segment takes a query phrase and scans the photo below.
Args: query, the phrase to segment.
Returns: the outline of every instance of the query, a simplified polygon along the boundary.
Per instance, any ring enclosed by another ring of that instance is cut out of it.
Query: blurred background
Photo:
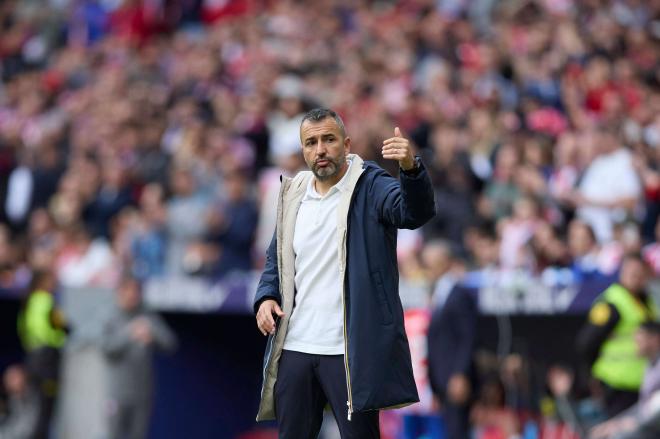
[[[383,438],[452,438],[450,424],[466,422],[477,438],[574,438],[613,413],[611,397],[635,396],[643,376],[640,368],[623,387],[593,366],[630,308],[593,302],[614,283],[643,303],[648,319],[654,320],[660,262],[660,5],[658,0],[317,0],[3,0],[0,5],[0,371],[4,376],[0,410],[0,438],[276,438],[272,424],[255,425],[264,341],[253,322],[252,297],[274,225],[279,176],[303,170],[298,128],[304,112],[319,105],[335,109],[344,119],[356,153],[397,175],[397,165],[380,159],[380,144],[399,125],[431,172],[439,214],[420,230],[399,232],[400,291],[421,402],[409,408],[381,414]],[[322,437],[338,437],[329,414]],[[630,350],[637,321],[623,335]]]

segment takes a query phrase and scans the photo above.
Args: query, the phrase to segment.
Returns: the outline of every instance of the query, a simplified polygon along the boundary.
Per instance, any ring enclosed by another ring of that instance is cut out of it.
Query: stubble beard
[[[328,160],[328,165],[323,168],[318,168],[316,162],[313,163],[311,167],[310,167],[316,179],[320,181],[325,181],[329,180],[338,175],[340,171],[342,166],[346,159],[345,157],[335,160],[329,157],[324,157],[323,160]]]

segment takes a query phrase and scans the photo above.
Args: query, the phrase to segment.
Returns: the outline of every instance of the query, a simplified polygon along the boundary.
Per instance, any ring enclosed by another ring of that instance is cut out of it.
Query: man
[[[103,346],[103,350],[108,361],[108,371],[109,413],[108,426],[110,439],[142,439],[146,437],[150,417],[153,393],[153,374],[152,357],[155,350],[172,351],[176,348],[176,337],[161,318],[144,310],[141,305],[140,284],[134,278],[127,278],[122,281],[118,291],[118,308],[113,318],[109,321]]]
[[[621,145],[619,133],[617,128],[603,126],[599,128],[598,138],[598,154],[586,169],[572,201],[577,207],[577,216],[591,226],[600,243],[606,243],[612,240],[614,225],[623,221],[628,213],[634,209],[640,197],[642,190],[637,173],[634,168],[632,155],[628,149]]]
[[[646,370],[640,392],[639,401],[628,410],[616,417],[595,427],[591,432],[590,438],[597,439],[615,438],[620,439],[654,439],[660,437],[660,322],[652,321],[641,325],[635,336],[635,340],[639,354],[649,361],[649,366]]]
[[[441,408],[445,419],[448,438],[460,439],[469,437],[469,418],[470,404],[473,397],[474,368],[473,357],[476,340],[477,306],[475,298],[468,288],[456,284],[449,292],[444,302],[436,304],[430,324],[428,335],[428,366],[430,383],[434,393],[442,404]]]
[[[54,409],[58,388],[58,380],[60,372],[60,351],[66,340],[66,329],[63,315],[57,306],[53,294],[56,282],[53,273],[49,271],[36,271],[33,275],[30,292],[18,317],[18,330],[26,355],[26,367],[30,383],[35,389],[39,398],[39,415],[36,429],[34,433],[34,438],[47,438]]]
[[[656,318],[656,307],[644,291],[649,275],[649,268],[638,255],[628,255],[623,260],[619,280],[602,293],[591,308],[587,323],[578,336],[578,351],[591,367],[592,375],[602,383],[605,391],[605,406],[608,416],[612,417],[629,407],[637,400],[637,395],[646,365],[646,360],[637,354],[634,339],[634,333],[643,322]]]
[[[394,137],[383,141],[382,158],[397,160],[401,169],[399,182],[377,166],[350,153],[351,142],[340,117],[330,109],[314,109],[304,116],[300,129],[303,155],[312,172],[302,172],[292,179],[283,177],[279,200],[276,232],[267,252],[267,261],[256,294],[254,307],[259,331],[269,336],[264,363],[264,380],[257,420],[278,419],[280,438],[316,438],[321,425],[323,406],[329,401],[343,438],[379,438],[378,410],[411,404],[418,401],[412,370],[409,348],[403,324],[403,312],[398,293],[398,272],[396,254],[397,228],[417,228],[435,214],[432,185],[421,161],[413,156],[408,140],[395,128]]]
[[[29,384],[28,377],[25,370],[20,365],[12,365],[6,369],[3,375],[3,382],[8,398],[8,403],[9,413],[0,424],[0,438],[5,439],[21,439],[41,437],[47,437],[38,435],[41,400],[35,389]]]
[[[237,169],[230,172],[226,172],[224,178],[224,187],[225,199],[217,201],[210,214],[207,221],[209,232],[207,240],[215,249],[218,255],[213,268],[213,279],[220,279],[231,273],[249,272],[252,267],[252,245],[256,232],[259,214],[257,207],[250,194],[247,176],[241,171]]]

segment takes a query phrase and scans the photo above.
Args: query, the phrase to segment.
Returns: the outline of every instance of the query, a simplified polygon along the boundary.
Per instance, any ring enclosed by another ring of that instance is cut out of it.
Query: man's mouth
[[[323,159],[321,159],[316,161],[316,165],[320,167],[325,167],[330,163],[329,160]]]

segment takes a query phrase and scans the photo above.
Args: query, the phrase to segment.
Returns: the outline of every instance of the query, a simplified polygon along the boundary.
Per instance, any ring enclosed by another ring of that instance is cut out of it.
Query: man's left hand
[[[142,317],[136,317],[131,323],[131,334],[134,340],[139,342],[144,345],[148,345],[153,341],[153,337],[150,322],[146,318]]]
[[[394,136],[383,141],[382,156],[386,159],[397,160],[401,168],[405,171],[413,169],[415,165],[414,156],[409,141],[402,136],[400,129],[397,126],[394,131]]]

